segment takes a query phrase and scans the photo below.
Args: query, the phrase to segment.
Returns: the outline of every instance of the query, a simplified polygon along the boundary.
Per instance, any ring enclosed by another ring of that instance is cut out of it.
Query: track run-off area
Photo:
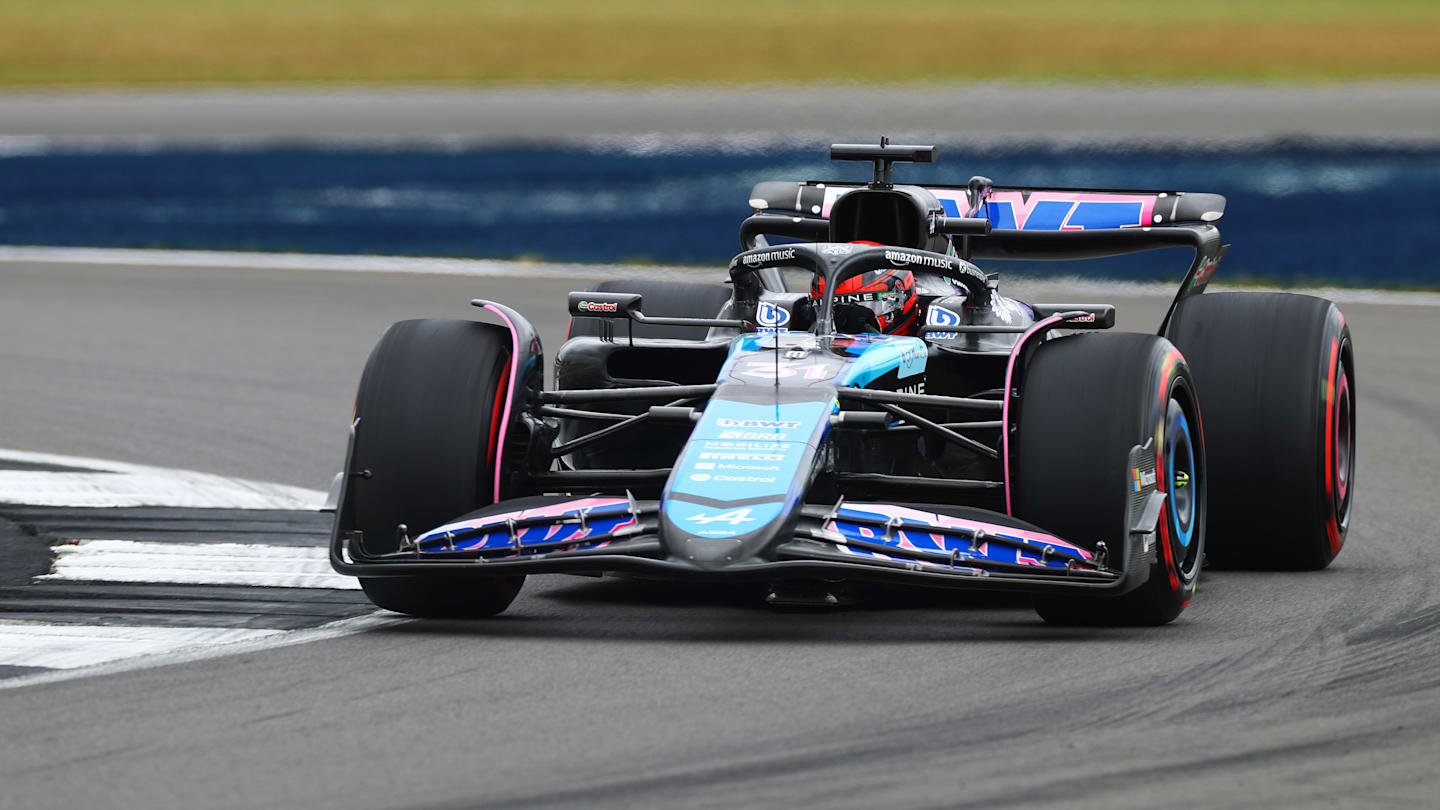
[[[340,258],[246,260],[245,256],[33,251],[0,256],[0,449],[0,499],[25,503],[0,507],[0,655],[21,629],[48,628],[47,659],[10,657],[0,667],[0,804],[19,807],[259,807],[832,806],[836,807],[1433,805],[1440,788],[1440,510],[1433,487],[1440,447],[1437,295],[1337,291],[1357,347],[1358,498],[1347,547],[1329,570],[1305,574],[1206,570],[1196,602],[1170,627],[1082,631],[1044,626],[1024,600],[936,593],[895,594],[852,610],[817,614],[772,613],[754,593],[625,579],[533,578],[507,613],[481,622],[414,621],[375,611],[316,561],[329,521],[313,507],[341,461],[355,387],[369,347],[391,321],[415,317],[477,318],[471,297],[497,298],[530,316],[553,354],[566,330],[565,293],[602,277],[694,271]],[[1001,285],[1018,298],[1115,302],[1121,330],[1153,330],[1170,298],[1165,287],[1031,279]]]

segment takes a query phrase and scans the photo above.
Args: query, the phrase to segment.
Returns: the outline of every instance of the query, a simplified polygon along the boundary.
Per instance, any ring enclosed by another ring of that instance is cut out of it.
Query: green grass
[[[1307,81],[1440,77],[1440,2],[1407,0],[1276,2],[1127,0],[1001,2],[744,0],[706,2],[442,0],[0,0],[0,86],[53,86],[338,83],[454,83],[581,82],[665,84],[724,84],[1003,79],[1025,81]]]

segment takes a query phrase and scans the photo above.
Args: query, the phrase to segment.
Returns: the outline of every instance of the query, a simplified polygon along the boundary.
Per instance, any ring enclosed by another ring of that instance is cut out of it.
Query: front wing
[[[716,566],[691,563],[667,548],[659,533],[659,502],[601,495],[506,509],[504,503],[403,541],[398,551],[370,553],[359,533],[335,531],[331,545],[331,562],[339,573],[365,577],[410,576],[438,573],[491,577],[539,573],[633,573],[680,579],[732,581],[802,578],[844,579],[972,589],[1120,592],[1137,583],[1126,572],[1148,570],[1146,557],[1154,547],[1137,536],[1122,541],[1124,548],[1109,549],[1101,542],[1093,552],[1040,531],[928,510],[920,506],[842,501],[832,506],[804,505],[796,517],[793,533],[762,556]]]

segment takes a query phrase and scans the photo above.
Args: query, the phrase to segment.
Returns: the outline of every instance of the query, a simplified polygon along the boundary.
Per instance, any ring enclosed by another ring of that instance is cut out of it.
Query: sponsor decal
[[[985,204],[985,215],[996,229],[1009,229],[1063,231],[1141,227],[1149,225],[1156,198],[1152,195],[1130,195],[1112,192],[994,191]]]
[[[821,253],[825,255],[836,256],[850,255],[854,249],[854,245],[844,244],[828,244],[820,246]]]
[[[717,474],[713,480],[724,482],[753,483],[774,483],[777,479],[773,476],[768,477],[756,476],[722,475]]]
[[[742,427],[787,429],[799,427],[802,423],[798,421],[770,420],[762,420],[754,419],[740,420],[723,417],[718,417],[716,423],[719,427]]]
[[[792,319],[789,311],[768,301],[761,301],[758,306],[757,313],[757,320],[759,325],[773,328],[784,327]]]
[[[1137,493],[1144,489],[1153,488],[1156,483],[1156,475],[1154,471],[1143,471],[1138,468],[1132,468],[1132,479],[1133,491]]]
[[[925,394],[925,381],[921,381],[916,383],[898,388],[897,391],[902,393]]]
[[[782,452],[790,450],[790,443],[745,441],[726,441],[706,440],[702,445],[707,450],[748,451],[767,453]]]
[[[779,465],[772,464],[766,465],[753,465],[726,463],[719,463],[718,468],[724,470],[772,472],[777,472],[781,469]],[[702,465],[696,464],[697,469]]]
[[[1208,282],[1218,266],[1219,260],[1215,258],[1209,258],[1198,269],[1191,286],[1197,286],[1202,285]]]
[[[786,456],[782,454],[764,453],[713,452],[703,452],[699,453],[701,459],[709,459],[717,461],[771,461],[776,462],[785,460]],[[703,465],[698,463],[694,466],[698,469]],[[704,469],[713,469],[713,463],[709,466]]]
[[[917,265],[947,270],[955,270],[956,261],[942,256],[886,250],[884,254],[886,260],[898,267]]]
[[[950,309],[944,307],[931,305],[927,311],[927,325],[936,326],[952,326],[960,324],[961,320],[960,314]]]
[[[767,358],[748,359],[735,367],[732,376],[754,377],[767,380],[792,378],[798,375],[807,380],[822,380],[831,378],[843,368],[842,364],[817,360],[806,363],[796,363],[792,361],[778,367],[773,357]]]
[[[578,310],[587,312],[606,313],[616,313],[618,310],[618,304],[613,302],[596,302],[581,300],[577,305]]]
[[[756,254],[751,254],[744,256],[742,260],[745,265],[753,268],[771,262],[795,259],[795,248],[786,248],[784,249],[774,250]]]
[[[893,301],[899,299],[899,293],[891,291],[873,292],[837,293],[834,297],[837,303],[863,303],[881,301]]]
[[[716,468],[716,464],[713,462],[698,462],[693,465],[694,470],[712,470]]]
[[[736,430],[727,430],[719,432],[719,438],[722,439],[756,441],[782,441],[788,438],[787,434],[781,433],[766,433]]]
[[[711,475],[704,473],[697,473],[690,476],[690,480],[698,482],[705,482],[711,480]]]
[[[1094,313],[1087,313],[1084,315],[1070,318],[1065,322],[1072,323],[1093,323],[1096,321],[1096,317]]]
[[[932,305],[927,309],[926,326],[954,326],[960,324],[961,320],[960,314],[948,308],[936,305]],[[929,332],[924,335],[930,339],[947,340],[957,338],[958,332]]]

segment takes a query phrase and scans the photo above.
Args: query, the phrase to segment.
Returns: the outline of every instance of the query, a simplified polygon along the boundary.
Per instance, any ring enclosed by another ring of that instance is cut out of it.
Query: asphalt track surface
[[[1022,602],[937,595],[898,597],[836,614],[773,614],[743,593],[622,580],[534,577],[505,616],[477,623],[397,621],[348,636],[161,667],[0,691],[0,805],[20,807],[205,807],[886,806],[1433,806],[1440,791],[1440,567],[1433,482],[1440,445],[1440,374],[1432,359],[1440,338],[1434,306],[1347,304],[1358,356],[1360,490],[1348,545],[1330,570],[1303,574],[1206,571],[1197,600],[1176,624],[1159,629],[1079,630],[1048,628]],[[564,326],[564,292],[580,282],[220,269],[189,270],[18,263],[0,267],[0,446],[115,458],[319,487],[339,462],[353,388],[369,345],[387,323],[404,317],[472,317],[471,296],[498,297],[532,316],[553,348]],[[1157,323],[1164,300],[1119,296],[1121,329]]]
[[[888,136],[954,144],[1072,143],[1092,148],[1098,143],[1146,141],[1222,146],[1296,138],[1347,142],[1432,143],[1440,136],[1440,82],[1369,82],[1300,85],[1032,84],[987,83],[878,86],[827,85],[723,89],[555,85],[485,89],[430,87],[148,91],[0,92],[0,137],[67,139],[157,138],[169,141],[275,139],[447,139],[516,142],[590,142],[612,139],[648,148],[682,148],[687,141],[820,142]]]

